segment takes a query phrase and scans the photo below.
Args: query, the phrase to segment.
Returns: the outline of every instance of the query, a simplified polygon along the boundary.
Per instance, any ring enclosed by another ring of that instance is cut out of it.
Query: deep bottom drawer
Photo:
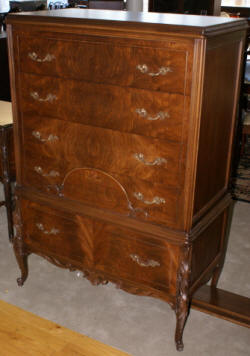
[[[157,239],[146,233],[139,233],[129,229],[122,228],[112,224],[100,220],[58,211],[49,207],[32,202],[23,200],[21,203],[21,212],[23,223],[23,236],[25,244],[31,252],[40,252],[46,256],[62,257],[74,265],[80,266],[84,270],[100,272],[117,280],[125,280],[166,292],[172,295],[176,294],[176,278],[179,260],[180,247],[162,240]]]
[[[82,233],[81,225],[87,226],[91,225],[91,221],[87,218],[80,218],[70,214],[66,217],[61,215],[56,210],[27,201],[22,201],[21,209],[21,213],[23,224],[23,236],[25,244],[32,250],[44,252],[44,254],[67,258],[72,261],[80,262],[82,264],[87,267],[92,266],[92,247],[88,245],[88,241],[86,237],[87,232]]]
[[[160,242],[145,235],[110,225],[105,225],[101,234],[97,235],[95,241],[95,266],[96,270],[106,272],[114,276],[119,276],[119,278],[146,285],[159,290],[165,291],[174,296],[176,292],[176,278],[178,267],[180,247],[166,242]]]

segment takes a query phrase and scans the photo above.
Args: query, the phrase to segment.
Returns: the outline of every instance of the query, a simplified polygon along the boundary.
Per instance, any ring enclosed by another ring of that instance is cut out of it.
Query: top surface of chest
[[[231,29],[246,28],[246,20],[242,19],[237,19],[209,16],[199,16],[175,14],[162,14],[143,12],[117,11],[99,10],[91,10],[65,9],[63,10],[57,10],[30,12],[19,14],[11,14],[8,19],[8,23],[18,21],[24,21],[47,23],[52,23],[60,25],[60,23],[87,26],[95,26],[117,28],[129,30],[130,29],[135,29],[144,31],[171,32],[179,33],[181,31],[187,34],[202,35],[217,33],[219,31],[225,32]]]

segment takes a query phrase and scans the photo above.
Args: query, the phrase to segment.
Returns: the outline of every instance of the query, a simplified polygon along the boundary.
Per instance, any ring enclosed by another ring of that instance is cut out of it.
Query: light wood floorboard
[[[22,355],[29,356],[132,356],[122,352],[90,338],[63,327],[21,309],[13,305],[0,301],[0,355],[7,356],[18,356]]]

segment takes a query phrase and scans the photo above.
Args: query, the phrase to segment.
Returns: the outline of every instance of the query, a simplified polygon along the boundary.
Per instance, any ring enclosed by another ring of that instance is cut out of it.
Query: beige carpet
[[[174,339],[175,315],[167,304],[154,298],[134,296],[117,289],[111,284],[96,287],[91,285],[87,280],[80,278],[74,273],[56,267],[38,256],[32,255],[29,259],[30,274],[24,286],[20,289],[15,282],[19,272],[11,247],[8,242],[5,211],[3,206],[0,210],[0,299],[15,305],[68,328],[126,352],[134,356],[169,356],[180,355],[175,349]],[[182,355],[189,356],[244,356],[249,354],[250,346],[250,333],[248,329],[197,311],[192,309],[184,332],[184,351]],[[250,223],[250,204],[238,202],[235,207],[226,262],[219,284],[220,288],[250,297],[250,290],[249,272],[250,262],[250,243],[249,239]],[[2,355],[0,346],[0,356],[13,356],[11,355]]]

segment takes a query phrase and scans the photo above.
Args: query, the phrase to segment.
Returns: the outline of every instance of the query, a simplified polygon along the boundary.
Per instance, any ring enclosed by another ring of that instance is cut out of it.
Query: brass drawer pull
[[[159,196],[154,197],[152,201],[144,200],[144,196],[143,194],[139,192],[135,192],[134,195],[137,200],[141,201],[145,204],[150,205],[157,204],[155,205],[165,204],[166,202],[164,198],[157,197]]]
[[[150,260],[146,261],[142,260],[142,258],[136,254],[132,254],[131,253],[130,258],[140,266],[143,267],[160,267],[160,263],[156,261],[152,260]]]
[[[165,120],[163,119],[167,118],[171,117],[170,116],[168,112],[165,112],[161,111],[156,114],[156,116],[152,117],[153,116],[149,116],[148,112],[143,108],[137,108],[135,111],[139,116],[144,118],[149,121]]]
[[[37,223],[36,225],[38,229],[44,233],[44,234],[49,235],[57,235],[60,231],[57,229],[53,228],[49,231],[45,229],[42,223]]]
[[[32,60],[36,62],[42,63],[43,62],[50,62],[54,60],[55,58],[55,56],[50,54],[45,54],[47,55],[43,58],[39,58],[38,54],[34,52],[30,52],[29,54],[28,52],[28,57]]]
[[[39,166],[35,166],[34,168],[35,172],[36,172],[44,177],[55,177],[60,176],[59,172],[53,170],[48,173],[45,173],[41,167]]]
[[[42,142],[51,142],[55,141],[59,139],[58,136],[56,136],[52,134],[51,134],[46,138],[42,138],[42,136],[40,132],[38,131],[33,131],[32,134],[35,138]]]
[[[31,92],[30,95],[34,100],[41,102],[48,102],[52,103],[53,101],[57,100],[57,96],[53,94],[46,94],[48,95],[44,98],[41,98],[37,92]]]
[[[141,73],[146,74],[150,75],[148,76],[154,77],[162,75],[163,76],[170,72],[172,72],[172,69],[169,67],[160,67],[158,71],[159,72],[149,72],[149,69],[147,65],[145,64],[140,64],[136,67]]]
[[[150,162],[146,161],[144,155],[145,154],[140,153],[136,153],[135,155],[134,153],[134,158],[144,164],[148,166],[157,166],[161,165],[165,163],[166,165],[167,161],[165,158],[163,158],[159,157],[154,160],[155,161]]]

